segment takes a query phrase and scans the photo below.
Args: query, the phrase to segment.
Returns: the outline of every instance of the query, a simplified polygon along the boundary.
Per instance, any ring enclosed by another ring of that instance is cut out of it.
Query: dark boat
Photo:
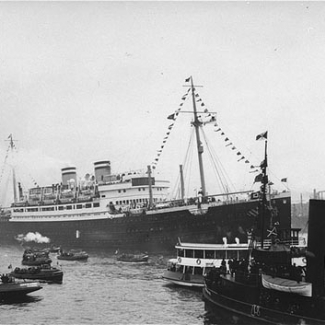
[[[149,259],[149,255],[145,254],[128,254],[124,253],[122,254],[117,256],[116,258],[118,261],[127,262],[145,263],[147,263]]]
[[[89,256],[86,252],[82,251],[71,250],[67,252],[60,251],[56,258],[59,260],[66,260],[73,261],[77,260],[81,261],[85,261],[87,260]]]
[[[63,279],[63,272],[61,269],[45,264],[46,265],[36,266],[38,267],[20,268],[17,267],[9,274],[13,277],[18,279],[39,280],[49,282],[61,283]]]
[[[166,134],[153,162],[144,171],[113,172],[110,160],[98,161],[94,163],[94,170],[83,178],[77,174],[77,168],[73,166],[61,168],[61,180],[48,186],[30,188],[25,196],[21,183],[14,186],[14,201],[10,208],[2,210],[0,220],[0,243],[10,243],[22,240],[30,233],[40,234],[52,243],[54,242],[66,247],[97,248],[115,250],[120,248],[126,251],[173,252],[178,238],[185,242],[189,242],[222,244],[224,236],[232,243],[236,237],[242,242],[247,242],[246,230],[255,225],[259,199],[258,194],[252,190],[239,191],[226,179],[224,169],[213,172],[220,177],[214,184],[222,184],[222,190],[207,189],[205,178],[203,159],[203,143],[208,148],[206,156],[215,160],[210,164],[215,170],[220,164],[220,159],[213,157],[210,143],[203,132],[204,126],[214,128],[214,136],[221,136],[222,146],[234,153],[234,162],[255,169],[254,165],[239,151],[216,123],[216,113],[208,110],[202,101],[191,77],[186,80],[187,90],[178,109],[168,117],[168,125]],[[159,177],[159,159],[169,134],[181,117],[187,116],[193,117],[190,123],[191,136],[188,148],[194,144],[199,166],[197,174],[189,173],[191,162],[187,154],[186,164],[175,167],[179,170],[178,193],[172,201],[169,195],[169,182]],[[273,192],[269,194],[277,212],[274,218],[284,227],[290,228],[291,222],[291,203],[290,192]],[[191,174],[191,178],[199,177],[200,183],[196,194],[186,193],[186,174]],[[190,114],[184,107],[187,99],[191,99]],[[16,149],[11,135],[8,149]]]
[[[0,278],[1,279],[0,286],[0,301],[2,301],[22,298],[28,294],[38,290],[42,289],[42,286],[37,282],[23,282],[15,280],[14,278],[7,274],[2,274]]]
[[[49,257],[49,253],[46,251],[40,251],[32,249],[26,249],[24,252],[22,261],[22,265],[29,266],[40,266],[46,264],[51,264],[52,261]]]
[[[231,274],[224,274],[218,269],[211,270],[205,279],[205,286],[203,290],[203,295],[207,308],[217,314],[221,310],[226,310],[250,324],[325,324],[325,291],[324,287],[325,225],[324,217],[325,211],[325,201],[317,200],[310,200],[308,239],[308,244],[307,248],[292,247],[286,240],[291,232],[285,232],[281,233],[276,231],[276,227],[264,225],[263,218],[267,212],[271,212],[267,205],[266,194],[267,177],[266,172],[267,162],[266,159],[262,169],[263,179],[261,189],[263,196],[261,208],[261,226],[259,230],[260,245],[256,245],[253,236],[250,242],[251,246],[247,258],[239,262],[233,269]],[[299,266],[292,263],[292,257],[297,255],[300,251],[300,255],[304,255],[307,262],[307,266]],[[269,245],[264,245],[267,232],[272,240]]]

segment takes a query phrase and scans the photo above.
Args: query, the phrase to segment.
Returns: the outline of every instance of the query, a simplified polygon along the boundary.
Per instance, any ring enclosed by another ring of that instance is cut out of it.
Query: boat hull
[[[117,261],[125,262],[136,263],[147,263],[149,259],[149,256],[147,255],[127,255],[129,254],[123,255],[117,256]]]
[[[33,282],[29,283],[25,282],[27,283],[4,283],[0,284],[0,300],[4,300],[17,299],[25,296],[28,294],[38,290],[42,289],[42,287],[39,283]]]
[[[77,261],[86,261],[88,259],[88,255],[72,256],[66,256],[58,255],[57,258],[59,260]]]
[[[247,231],[256,225],[256,215],[254,215],[259,205],[259,201],[247,201],[235,203],[210,206],[200,214],[200,210],[193,211],[188,208],[150,211],[141,215],[99,219],[56,221],[41,221],[36,222],[23,220],[14,222],[3,219],[0,223],[0,243],[17,243],[16,236],[30,232],[38,233],[49,238],[51,243],[69,248],[98,248],[115,250],[120,249],[131,251],[164,252],[173,252],[178,239],[189,242],[222,243],[224,237],[228,237],[228,243],[235,242],[236,237],[242,242],[247,242]],[[277,218],[283,228],[291,226],[291,206],[290,197],[273,199],[278,214]]]
[[[179,286],[202,289],[204,286],[204,277],[201,275],[195,275],[177,272],[175,271],[166,270],[163,275],[162,277],[166,282]]]
[[[38,280],[42,281],[51,282],[62,283],[63,277],[63,273],[61,270],[57,269],[43,269],[36,273],[32,273],[19,271],[14,271],[10,273],[11,276],[18,279],[31,280]]]
[[[306,324],[310,325],[317,324],[325,324],[325,321],[282,312],[269,309],[261,306],[257,304],[247,303],[234,299],[228,297],[217,293],[217,292],[209,290],[205,287],[203,290],[203,298],[205,302],[208,306],[205,306],[212,311],[217,314],[220,309],[236,315],[245,323],[252,325],[253,324]]]
[[[222,309],[237,315],[241,318],[248,319],[250,324],[307,324],[311,325],[315,324],[325,324],[325,320],[321,317],[316,319],[320,310],[315,307],[312,302],[308,302],[308,297],[302,297],[298,299],[296,294],[275,292],[271,290],[263,288],[260,283],[249,285],[236,282],[234,278],[228,275],[213,279],[215,280],[207,279],[203,290],[203,298],[206,303],[215,314],[218,314],[218,310]],[[301,311],[305,314],[300,314]],[[280,299],[273,299],[277,297]]]

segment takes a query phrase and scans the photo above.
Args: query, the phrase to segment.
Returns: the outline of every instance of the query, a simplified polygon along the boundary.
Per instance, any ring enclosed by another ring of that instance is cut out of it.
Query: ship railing
[[[24,201],[22,202],[17,202],[12,204],[13,207],[21,207],[26,206],[26,202]]]

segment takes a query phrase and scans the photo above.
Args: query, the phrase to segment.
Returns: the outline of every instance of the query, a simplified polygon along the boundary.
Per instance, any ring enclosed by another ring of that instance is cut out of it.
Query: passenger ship
[[[185,242],[210,243],[223,243],[224,236],[232,243],[236,237],[242,242],[247,242],[247,231],[258,226],[256,217],[261,202],[259,193],[251,191],[241,192],[229,192],[213,195],[208,194],[205,183],[202,157],[203,149],[200,133],[207,121],[201,118],[205,113],[214,121],[214,116],[206,110],[199,112],[196,107],[198,95],[193,83],[193,79],[189,78],[186,82],[190,82],[187,94],[192,94],[193,110],[193,119],[191,124],[196,139],[201,189],[198,197],[185,199],[184,185],[182,181],[179,200],[168,201],[169,181],[158,179],[154,174],[155,164],[148,165],[145,172],[112,173],[110,160],[98,161],[94,163],[93,177],[87,174],[83,181],[78,182],[79,177],[76,166],[61,168],[61,179],[58,184],[32,188],[25,194],[20,183],[16,184],[14,170],[14,201],[8,209],[2,208],[0,220],[0,243],[11,243],[24,240],[29,233],[38,234],[55,245],[60,245],[66,248],[85,248],[122,249],[155,252],[173,251],[178,238]],[[273,193],[269,191],[269,197],[275,212],[272,216],[274,222],[278,222],[282,228],[291,228],[291,201],[289,192]],[[10,148],[14,148],[13,140],[10,136]],[[180,179],[183,180],[182,169],[180,165]],[[172,116],[174,117],[181,113],[180,109]]]

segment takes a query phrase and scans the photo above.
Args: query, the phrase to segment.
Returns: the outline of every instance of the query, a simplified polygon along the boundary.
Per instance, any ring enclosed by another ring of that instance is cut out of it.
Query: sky
[[[185,79],[192,76],[200,97],[210,112],[216,112],[218,125],[224,133],[216,132],[216,125],[206,125],[206,132],[237,190],[251,190],[256,175],[248,168],[263,161],[264,142],[255,140],[257,134],[268,130],[268,158],[270,179],[280,190],[291,189],[293,201],[307,200],[314,190],[323,191],[325,182],[323,142],[325,138],[325,62],[325,2],[319,2],[114,2],[27,2],[0,2],[0,108],[1,114],[0,143],[0,163],[5,161],[9,134],[13,135],[22,174],[27,187],[36,182],[41,186],[59,182],[61,167],[76,166],[80,177],[92,172],[94,161],[111,160],[112,172],[146,169],[156,157],[171,122],[175,122],[166,142],[155,171],[157,178],[170,178],[171,186],[184,159],[181,155],[187,147],[190,124],[180,121],[180,117],[190,116],[184,112],[175,121],[167,120],[168,116],[177,110],[188,87]],[[209,193],[216,193],[212,173],[208,171]],[[1,168],[0,186],[10,186]],[[225,136],[236,145],[236,150],[226,147]],[[189,95],[184,104],[184,110],[191,110],[191,99]],[[246,157],[238,163],[237,149]],[[199,185],[195,183],[189,191],[195,193]],[[281,182],[281,178],[288,178],[286,183]]]

